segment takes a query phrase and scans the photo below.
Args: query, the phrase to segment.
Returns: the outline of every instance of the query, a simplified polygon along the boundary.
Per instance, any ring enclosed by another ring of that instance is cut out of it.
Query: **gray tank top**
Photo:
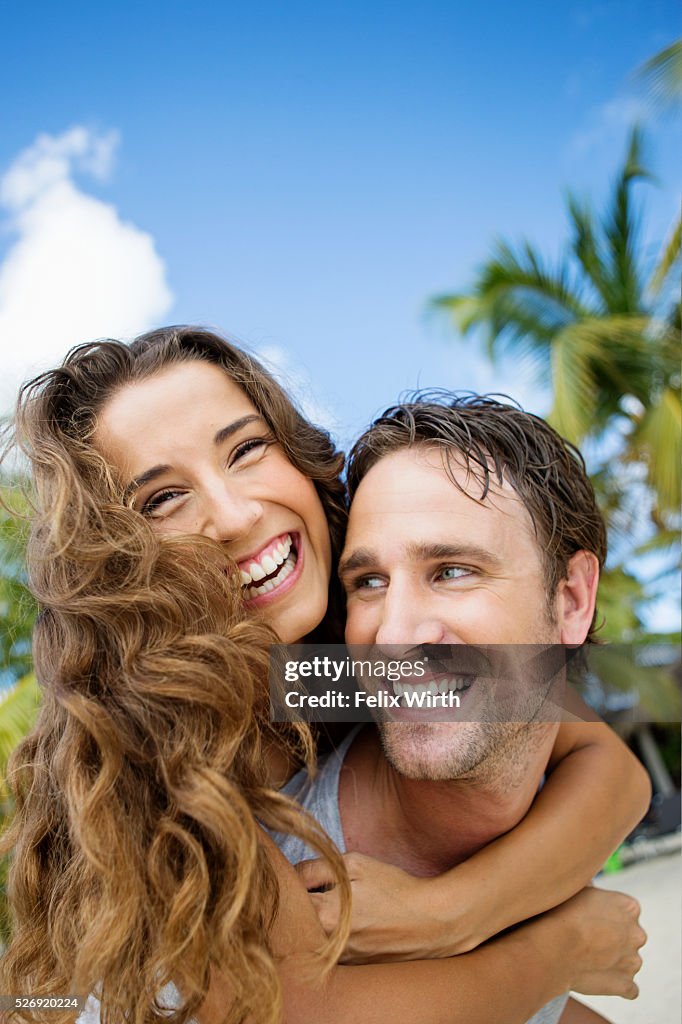
[[[298,802],[320,823],[341,853],[347,853],[339,811],[339,781],[341,768],[350,747],[363,726],[359,725],[348,735],[336,749],[320,758],[315,778],[311,780],[305,770],[298,772],[280,791]],[[319,855],[298,837],[272,832],[272,837],[286,858],[294,865],[303,860],[315,858]],[[554,999],[533,1015],[528,1024],[557,1024],[568,998],[566,994]]]

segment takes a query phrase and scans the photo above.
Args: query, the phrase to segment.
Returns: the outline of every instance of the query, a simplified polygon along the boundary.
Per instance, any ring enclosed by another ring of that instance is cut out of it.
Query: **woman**
[[[608,942],[588,957],[584,924],[609,918],[591,897],[455,961],[331,969],[324,991],[307,979],[336,960],[347,934],[348,898],[338,928],[326,945],[307,897],[255,822],[305,837],[333,863],[342,892],[348,892],[339,857],[309,821],[269,785],[286,777],[291,759],[311,759],[310,735],[302,727],[280,734],[268,722],[264,680],[267,645],[274,637],[339,639],[340,607],[334,572],[345,515],[338,456],[327,436],[300,417],[280,387],[248,356],[209,333],[187,328],[152,332],[129,347],[107,342],[76,349],[63,365],[24,388],[17,419],[17,440],[31,462],[36,489],[36,513],[29,555],[31,586],[42,608],[35,634],[35,667],[47,693],[38,726],[14,760],[18,814],[6,846],[17,845],[11,887],[18,928],[4,964],[4,985],[38,995],[101,985],[103,1019],[147,1021],[169,1015],[151,1007],[158,989],[173,979],[185,1002],[173,1020],[251,1019],[255,1022],[279,1020],[282,989],[288,1020],[343,1020],[371,1000],[376,1020],[413,1020],[415,999],[422,1020],[491,1020],[491,1010],[519,1022],[565,987],[578,987],[597,970],[602,988],[618,985],[632,995],[631,970]],[[608,936],[627,933],[629,954],[642,937],[624,911]],[[484,979],[507,970],[515,991],[494,992]],[[510,959],[515,954],[526,960],[523,992]],[[236,584],[254,616],[242,622]],[[427,983],[433,1001],[426,1015],[419,992]],[[322,1007],[322,990],[334,997]]]

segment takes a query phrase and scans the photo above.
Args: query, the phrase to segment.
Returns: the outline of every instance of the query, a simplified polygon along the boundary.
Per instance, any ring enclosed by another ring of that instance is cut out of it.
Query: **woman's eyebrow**
[[[124,493],[124,500],[130,497],[134,492],[173,468],[170,464],[159,464],[147,470],[132,480],[126,487]],[[254,413],[241,417],[217,431],[212,442],[217,446],[246,426],[254,422],[264,423],[262,416]]]
[[[218,445],[248,424],[258,421],[264,424],[263,417],[258,414],[254,413],[242,417],[222,428],[214,435],[214,444]]]
[[[125,488],[123,498],[125,502],[132,494],[146,484],[172,469],[172,466],[168,464],[160,464],[147,470],[131,481]]]

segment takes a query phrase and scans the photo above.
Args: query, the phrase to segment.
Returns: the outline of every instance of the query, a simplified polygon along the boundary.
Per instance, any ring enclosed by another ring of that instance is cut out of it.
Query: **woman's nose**
[[[261,502],[224,486],[206,499],[205,509],[201,533],[210,538],[224,543],[244,538],[256,527],[262,517],[263,511]]]

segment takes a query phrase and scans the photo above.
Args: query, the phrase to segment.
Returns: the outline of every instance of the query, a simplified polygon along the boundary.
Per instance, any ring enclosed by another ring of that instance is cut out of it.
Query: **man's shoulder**
[[[346,755],[362,726],[356,726],[342,741],[339,746],[329,751],[320,757],[314,777],[304,769],[296,773],[280,791],[297,802],[316,819],[341,852],[346,852],[338,802],[339,777]],[[302,840],[295,836],[281,833],[272,833],[272,837],[288,860],[293,864],[316,857],[316,853]]]

